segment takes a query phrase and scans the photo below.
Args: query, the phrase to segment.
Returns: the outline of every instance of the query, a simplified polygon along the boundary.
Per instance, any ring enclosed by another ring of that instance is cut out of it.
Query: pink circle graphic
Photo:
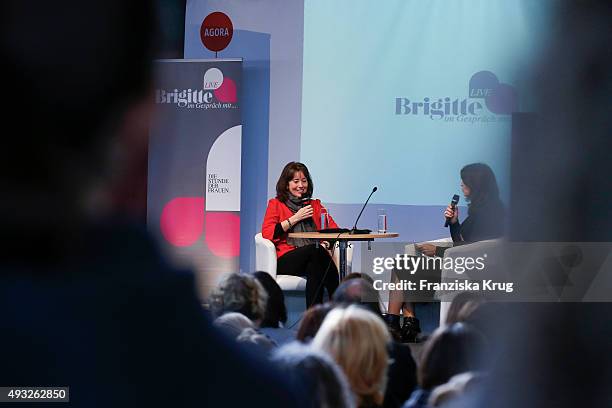
[[[230,258],[238,256],[240,252],[240,216],[230,212],[206,212],[206,232],[205,236],[206,242],[211,252],[217,256],[225,258]]]
[[[237,103],[237,90],[235,82],[229,77],[225,77],[220,87],[214,90],[214,94],[217,99],[221,102],[230,103]]]
[[[168,202],[163,209],[160,219],[160,227],[163,237],[171,244],[175,246],[182,247],[190,246],[197,242],[204,230],[204,199],[199,197],[177,197]]]

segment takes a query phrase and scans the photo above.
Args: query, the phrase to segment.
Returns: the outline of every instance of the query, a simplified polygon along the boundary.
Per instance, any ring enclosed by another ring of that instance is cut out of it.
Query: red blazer
[[[276,224],[285,220],[291,217],[293,213],[286,205],[277,199],[274,198],[269,200],[268,206],[264,218],[262,226],[262,236],[267,239],[273,242],[276,248],[277,259],[278,258],[297,247],[287,244],[287,232],[285,232],[279,237],[275,238],[273,237]],[[321,229],[321,211],[322,205],[319,199],[311,200],[311,204],[313,208],[313,216],[315,225],[317,229]],[[329,220],[329,228],[339,228],[330,215]]]

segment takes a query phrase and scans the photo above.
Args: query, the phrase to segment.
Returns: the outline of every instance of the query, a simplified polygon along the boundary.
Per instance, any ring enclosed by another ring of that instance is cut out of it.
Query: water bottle
[[[327,229],[329,226],[329,221],[327,209],[324,207],[322,207],[321,210],[321,224],[320,222],[321,229]]]

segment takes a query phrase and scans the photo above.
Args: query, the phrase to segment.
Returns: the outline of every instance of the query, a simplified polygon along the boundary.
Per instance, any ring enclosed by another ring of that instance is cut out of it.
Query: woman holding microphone
[[[454,246],[501,237],[504,233],[505,227],[505,208],[499,197],[499,190],[495,175],[488,165],[481,163],[473,163],[463,167],[460,172],[462,192],[468,204],[468,215],[463,222],[459,222],[459,208],[449,205],[443,214],[449,221],[450,233]],[[384,317],[393,333],[399,333],[403,342],[414,342],[420,332],[419,321],[414,314],[411,302],[404,302],[404,294],[400,291],[390,292],[389,313]],[[415,246],[423,255],[443,257],[447,247],[438,247],[430,242]],[[404,315],[404,322],[400,329],[400,310]]]
[[[453,242],[453,246],[501,237],[504,233],[505,227],[505,208],[499,197],[499,190],[495,175],[488,165],[481,163],[473,163],[461,168],[461,188],[468,205],[468,215],[463,222],[459,222],[459,207],[448,206],[443,215],[449,219],[450,232]],[[416,246],[426,256],[443,256],[445,248],[428,243]]]
[[[304,164],[297,162],[290,162],[284,167],[276,186],[276,197],[269,200],[262,227],[262,233],[263,237],[273,242],[276,248],[277,260],[277,273],[286,275],[305,276],[307,280],[306,289],[306,304],[307,308],[316,303],[322,303],[324,287],[328,292],[330,298],[338,285],[338,271],[329,251],[330,243],[322,240],[317,247],[315,240],[288,237],[289,232],[314,232],[322,229],[321,220],[322,205],[319,199],[311,199],[313,192],[313,183],[308,170]],[[333,219],[329,217],[329,228],[339,228]]]

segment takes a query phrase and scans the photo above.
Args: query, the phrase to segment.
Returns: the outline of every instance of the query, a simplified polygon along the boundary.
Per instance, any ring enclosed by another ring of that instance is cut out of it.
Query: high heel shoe
[[[415,317],[411,316],[412,317],[404,317],[404,318],[400,333],[401,335],[401,341],[404,343],[412,343],[417,342],[417,337],[421,332],[419,320]]]
[[[400,317],[399,315],[389,314],[383,314],[383,318],[385,321],[391,335],[395,341],[401,341],[401,336]]]

